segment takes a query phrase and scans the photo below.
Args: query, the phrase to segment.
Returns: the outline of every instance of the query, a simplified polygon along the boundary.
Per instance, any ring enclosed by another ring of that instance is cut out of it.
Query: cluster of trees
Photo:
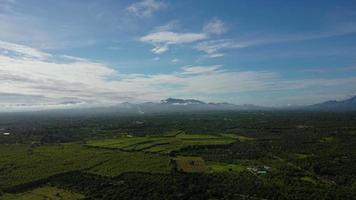
[[[252,142],[242,142],[238,140],[234,143],[229,145],[202,146],[191,146],[187,148],[183,149],[179,152],[180,154],[191,155],[198,155],[204,158],[204,160],[210,161],[214,161],[228,163],[232,163],[237,160],[251,160],[263,158],[268,158],[268,153],[259,148],[257,144]]]
[[[88,139],[113,137],[118,134],[127,133],[137,135],[145,135],[162,134],[174,130],[179,130],[188,133],[195,133],[216,134],[227,133],[254,138],[254,141],[237,141],[231,145],[199,146],[194,146],[184,149],[180,152],[173,152],[172,157],[176,154],[195,155],[201,156],[204,160],[228,163],[235,163],[241,160],[249,160],[259,162],[270,161],[279,165],[271,166],[273,170],[264,177],[256,176],[247,171],[240,173],[184,174],[166,174],[128,173],[115,178],[108,178],[80,172],[75,172],[48,178],[45,182],[68,188],[84,194],[90,199],[251,199],[255,198],[278,199],[356,199],[356,113],[264,112],[215,112],[210,113],[167,114],[122,116],[116,115],[84,116],[44,116],[40,115],[28,116],[11,115],[7,116],[0,116],[0,128],[4,128],[12,133],[9,137],[0,135],[0,143],[30,143],[34,141],[41,143],[78,142]]]
[[[160,199],[185,199],[189,200],[206,199],[270,199],[284,199],[279,192],[249,173],[233,174],[181,174],[161,174],[139,173],[126,173],[118,177],[110,179],[89,174],[75,173],[52,180],[52,184],[62,187],[67,187],[86,194],[87,199],[126,199],[130,200],[147,199],[153,200]]]

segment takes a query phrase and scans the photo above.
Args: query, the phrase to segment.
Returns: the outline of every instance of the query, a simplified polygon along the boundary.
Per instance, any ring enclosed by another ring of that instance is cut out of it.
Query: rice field
[[[113,149],[119,149],[125,151],[139,151],[151,153],[164,154],[168,154],[174,151],[178,151],[183,148],[190,146],[209,145],[223,145],[233,143],[236,139],[228,136],[218,135],[189,134],[181,133],[180,134],[167,136],[145,136],[141,137],[135,136],[128,136],[128,135],[116,138],[111,139],[97,140],[92,140],[87,142],[87,146],[94,147]]]

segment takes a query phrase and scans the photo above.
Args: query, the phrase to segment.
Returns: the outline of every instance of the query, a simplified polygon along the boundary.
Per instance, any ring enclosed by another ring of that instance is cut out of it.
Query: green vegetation
[[[208,162],[207,165],[210,172],[241,172],[247,169],[246,168],[246,167],[242,165],[236,164],[221,163],[217,162]]]
[[[306,159],[312,156],[312,155],[297,153],[296,152],[295,157],[298,159]]]
[[[167,173],[170,171],[169,160],[170,160],[168,156],[148,154],[140,152],[118,152],[112,156],[109,160],[99,165],[86,171],[88,172],[101,175],[106,176],[112,177],[117,176],[125,172],[138,172],[161,173]]]
[[[79,170],[84,170],[102,175],[115,176],[125,172],[135,171],[152,172],[165,172],[169,171],[168,163],[170,158],[164,156],[150,155],[142,153],[131,153],[101,149],[87,148],[77,144],[57,144],[55,145],[45,145],[37,147],[32,147],[28,145],[0,145],[1,156],[0,160],[1,178],[0,182],[2,186],[6,188],[21,184],[28,183],[38,180],[43,179],[56,174]]]
[[[317,183],[318,182],[314,180],[314,178],[307,176],[303,176],[305,177],[301,177],[301,180],[312,183],[312,184],[316,185]]]
[[[44,200],[48,199],[53,200],[64,200],[62,199],[69,200],[77,200],[84,199],[84,195],[57,188],[56,187],[44,186],[46,187],[41,187],[33,190],[22,193],[16,194],[6,194],[1,197],[0,198],[2,200]]]
[[[57,144],[53,145],[45,145],[37,147],[33,147],[30,145],[0,145],[0,153],[1,151],[0,161],[1,177],[0,182],[3,187],[9,187],[42,179],[60,173],[76,170],[84,169],[104,161],[110,158],[110,152],[103,150],[98,151],[93,149],[83,148],[82,146],[74,144]]]
[[[243,136],[237,136],[237,140],[238,139],[242,142],[253,141],[254,139],[254,138]]]
[[[38,193],[51,198],[51,194],[73,191],[84,196],[88,199],[153,199],[320,199],[356,199],[356,113],[251,112],[214,112],[206,113],[163,115],[115,116],[73,116],[69,117],[10,115],[0,117],[0,127],[11,131],[11,136],[0,135],[0,199],[30,199]],[[51,190],[58,192],[42,192],[47,184],[57,188]]]
[[[136,136],[126,135],[112,139],[98,140],[91,140],[87,142],[87,146],[93,147],[97,147],[115,149],[119,149],[125,151],[141,151],[145,152],[152,153],[168,154],[174,151],[178,151],[183,148],[191,146],[206,145],[221,145],[233,143],[235,141],[233,138],[224,136],[216,135],[191,134],[179,133],[181,134],[165,136],[167,135],[159,136],[144,136],[140,137]]]

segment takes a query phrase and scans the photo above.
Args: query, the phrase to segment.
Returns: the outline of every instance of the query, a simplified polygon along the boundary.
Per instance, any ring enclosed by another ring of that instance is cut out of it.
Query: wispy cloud
[[[220,34],[224,33],[228,31],[228,29],[224,23],[219,19],[215,18],[213,19],[204,25],[203,30],[203,32],[210,34]]]
[[[222,67],[222,65],[204,66],[194,66],[188,65],[190,66],[185,66],[181,68],[183,70],[182,74],[202,74],[211,73],[222,72],[218,70]]]
[[[161,54],[169,50],[169,46],[176,44],[192,43],[203,40],[207,39],[212,35],[225,33],[228,29],[222,21],[216,18],[214,18],[204,25],[201,32],[191,33],[185,33],[173,32],[172,30],[178,28],[178,21],[172,21],[167,24],[160,26],[156,27],[153,32],[146,35],[140,38],[140,41],[143,42],[149,43],[155,46],[151,51],[156,54]],[[228,48],[227,44],[220,44],[221,47],[218,46],[218,44],[213,44],[214,42],[216,43],[219,41],[214,41],[204,44],[199,45],[198,50],[207,51],[215,51],[214,55],[211,53],[211,57],[215,57],[222,56],[222,54],[217,53],[217,50],[223,48]],[[229,44],[231,48],[236,45]]]
[[[247,46],[243,44],[240,44],[230,39],[220,39],[218,40],[204,41],[197,44],[195,48],[200,51],[202,51],[208,54],[210,58],[211,57],[220,57],[224,55],[224,54],[220,52],[221,50],[237,48],[243,48]]]
[[[169,48],[170,45],[177,44],[191,43],[205,39],[209,36],[203,33],[179,33],[167,31],[162,31],[164,32],[154,32],[140,38],[140,41],[149,43],[155,46],[151,51],[156,54],[160,54],[166,52]]]
[[[174,20],[169,22],[168,23],[154,28],[153,32],[157,32],[172,31],[180,27],[179,21],[178,20]]]
[[[275,72],[267,71],[232,71],[224,69],[222,65],[200,66],[185,66],[176,72],[150,75],[140,74],[123,74],[105,64],[91,61],[86,59],[68,56],[56,56],[27,46],[2,42],[3,46],[0,52],[0,101],[0,109],[14,109],[26,107],[31,109],[46,108],[57,108],[79,106],[112,105],[125,101],[154,101],[173,96],[197,98],[203,98],[209,96],[218,96],[222,94],[232,94],[250,92],[259,92],[289,90],[297,90],[315,87],[323,88],[336,87],[349,88],[349,93],[355,89],[346,86],[356,85],[356,77],[316,79],[301,79],[291,80],[285,79]]]
[[[178,63],[180,60],[177,58],[175,58],[170,61],[173,63]]]
[[[4,42],[5,41],[0,41],[0,48],[8,52],[6,53],[16,53],[18,57],[18,55],[20,55],[24,57],[34,58],[43,59],[50,57],[50,54],[37,50],[37,49],[26,46],[16,44],[12,43]]]
[[[132,13],[137,16],[142,17],[151,17],[153,13],[163,9],[167,7],[166,3],[163,2],[158,0],[143,0],[138,2],[137,2],[130,5],[127,9],[130,13]]]

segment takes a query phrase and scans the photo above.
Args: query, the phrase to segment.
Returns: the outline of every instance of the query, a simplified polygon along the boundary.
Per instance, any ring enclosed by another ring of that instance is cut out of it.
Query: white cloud
[[[169,50],[169,46],[177,44],[192,43],[203,40],[208,39],[211,34],[221,34],[227,31],[226,27],[222,21],[218,19],[214,19],[204,25],[202,32],[194,33],[182,33],[174,32],[171,30],[177,28],[179,22],[175,21],[172,21],[165,25],[161,26],[155,28],[153,32],[144,36],[140,38],[140,41],[152,44],[154,47],[151,51],[156,54],[161,54]],[[212,41],[209,43],[204,43],[200,44],[197,48],[198,50],[207,51],[211,51],[215,50],[215,53],[208,53],[213,55],[210,57],[219,57],[224,55],[216,51],[222,48],[233,48],[237,46],[236,44],[228,43],[226,39],[224,43],[222,43],[223,39],[219,41]],[[216,43],[220,42],[220,44]]]
[[[130,5],[127,9],[129,12],[134,14],[140,17],[151,17],[153,13],[163,9],[167,6],[164,2],[155,0],[143,0],[141,1]]]
[[[192,66],[188,65],[190,66],[185,66],[181,68],[183,70],[183,74],[202,74],[206,73],[219,72],[218,70],[222,67],[221,65],[205,66]]]
[[[211,57],[220,57],[224,55],[218,51],[228,49],[239,48],[243,48],[247,46],[243,44],[240,44],[232,40],[228,39],[220,39],[218,40],[204,41],[197,44],[195,48],[200,51],[202,51],[206,53]]]
[[[41,59],[45,59],[51,56],[50,55],[50,54],[42,52],[38,50],[27,46],[11,43],[0,41],[0,49],[7,51],[10,51],[21,55],[25,57],[36,58]]]
[[[212,20],[208,22],[208,23],[204,25],[203,30],[205,33],[212,34],[220,34],[224,33],[228,31],[228,29],[224,23],[220,20],[216,18]]]
[[[168,49],[168,45],[164,44],[162,45],[156,44],[156,46],[152,49],[150,50],[155,54],[161,54],[167,51],[168,51],[169,47]]]
[[[174,20],[172,21],[171,21],[168,23],[164,25],[160,26],[154,28],[153,32],[158,32],[171,31],[178,28],[179,27],[179,23],[178,20]]]
[[[203,40],[209,38],[209,34],[219,34],[223,33],[227,31],[227,29],[221,20],[215,18],[203,26],[203,32],[197,33],[179,33],[171,31],[173,29],[177,27],[178,21],[172,21],[165,25],[161,26],[155,28],[153,33],[151,33],[140,38],[140,41],[143,42],[149,43],[155,46],[151,51],[156,54],[160,54],[165,52],[169,50],[170,45],[187,43],[191,43]],[[206,49],[209,48],[214,48],[218,50],[215,43],[215,47],[201,47]],[[214,57],[222,56],[222,54],[216,54],[211,56]],[[213,43],[209,46],[214,45]],[[223,43],[219,45],[224,45]],[[222,48],[224,47],[219,47]]]
[[[175,58],[170,61],[173,63],[178,63],[180,60],[177,58]]]
[[[203,66],[186,66],[175,72],[163,74],[148,75],[142,74],[124,74],[104,64],[80,58],[68,56],[55,56],[29,47],[8,43],[1,47],[9,53],[0,52],[0,110],[18,109],[63,108],[70,107],[104,105],[113,105],[125,101],[135,102],[140,101],[157,101],[167,97],[185,97],[198,98],[210,96],[214,96],[218,99],[221,94],[228,94],[234,98],[235,93],[298,90],[312,87],[329,88],[342,87],[345,92],[355,92],[351,86],[356,85],[356,77],[340,78],[290,80],[284,79],[277,73],[266,71],[231,71],[224,69],[221,65]],[[262,98],[259,103],[264,103]]]
[[[160,54],[166,52],[169,48],[170,45],[177,44],[191,43],[205,39],[209,36],[203,33],[179,33],[168,31],[164,31],[162,32],[155,32],[147,35],[140,38],[140,41],[144,42],[149,43],[155,46],[151,51],[156,54]]]
[[[141,38],[141,41],[146,42],[154,43],[177,44],[185,43],[189,43],[208,38],[206,37],[208,36],[202,33],[178,33],[166,31],[164,32],[157,32],[149,34]]]
[[[222,53],[215,53],[207,55],[211,58],[223,57],[225,55]]]

